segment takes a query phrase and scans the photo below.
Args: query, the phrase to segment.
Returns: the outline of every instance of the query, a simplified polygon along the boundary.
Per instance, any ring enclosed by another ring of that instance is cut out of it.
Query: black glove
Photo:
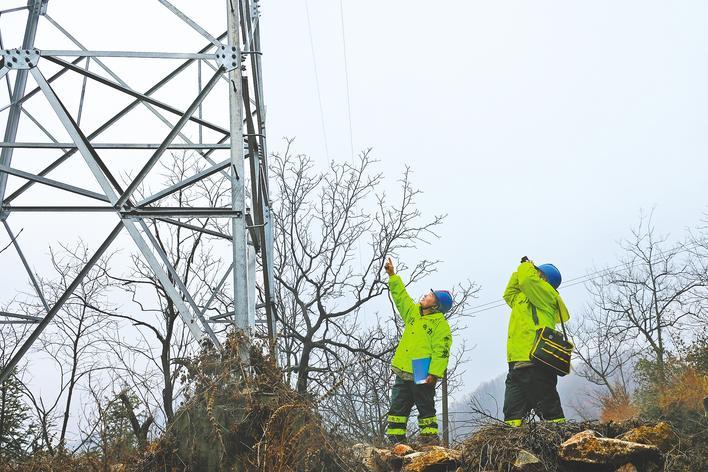
[[[521,263],[528,262],[529,260],[530,259],[526,256],[523,256],[521,259]]]

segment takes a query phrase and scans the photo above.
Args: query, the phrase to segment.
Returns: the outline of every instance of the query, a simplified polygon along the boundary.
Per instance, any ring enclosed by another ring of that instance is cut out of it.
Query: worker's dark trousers
[[[506,386],[503,411],[506,422],[513,426],[520,426],[523,419],[533,410],[538,416],[547,421],[560,422],[565,421],[564,415],[558,393],[556,389],[557,381],[557,375],[552,371],[542,366],[532,366],[514,369],[512,362],[509,366],[509,370],[506,380]]]
[[[388,428],[386,433],[389,439],[394,442],[405,442],[408,418],[414,404],[418,411],[418,423],[420,430],[420,435],[426,437],[438,437],[438,428],[435,407],[435,385],[416,384],[412,381],[405,380],[397,376],[392,390],[390,408],[388,414]]]

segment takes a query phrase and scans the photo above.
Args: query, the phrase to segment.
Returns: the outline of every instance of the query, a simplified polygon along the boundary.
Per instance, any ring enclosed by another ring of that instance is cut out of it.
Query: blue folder
[[[412,359],[413,374],[414,382],[417,384],[423,384],[425,381],[429,374],[429,369],[431,362],[431,358],[430,357],[426,358]]]

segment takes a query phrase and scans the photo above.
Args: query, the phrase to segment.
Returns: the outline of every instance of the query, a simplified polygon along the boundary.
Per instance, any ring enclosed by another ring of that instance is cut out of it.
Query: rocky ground
[[[475,434],[452,448],[433,446],[418,447],[401,444],[383,449],[361,444],[354,446],[353,452],[369,472],[473,472],[501,472],[572,471],[603,472],[708,471],[705,428],[703,433],[693,437],[688,437],[677,432],[668,423],[640,424],[635,423],[573,423],[559,425],[532,423],[521,428],[510,428],[504,425],[490,425],[482,428]]]

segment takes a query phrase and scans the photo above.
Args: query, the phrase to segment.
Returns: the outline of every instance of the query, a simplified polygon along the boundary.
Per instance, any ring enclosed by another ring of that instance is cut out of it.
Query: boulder
[[[438,446],[428,446],[424,451],[406,456],[403,461],[404,463],[401,472],[444,472],[457,470],[461,459],[461,452],[459,451]]]
[[[356,458],[371,472],[389,472],[389,467],[388,463],[392,458],[393,456],[390,450],[377,448],[364,444],[356,444],[352,446],[352,450]]]
[[[401,443],[397,443],[392,449],[392,453],[397,456],[402,457],[416,452],[415,451],[411,446]]]
[[[517,454],[516,458],[513,464],[513,470],[521,472],[532,472],[541,471],[545,469],[540,459],[533,454],[525,450],[520,449]]]
[[[573,436],[559,446],[559,458],[564,461],[575,463],[617,466],[618,467],[628,463],[661,462],[661,451],[655,446],[621,440],[601,437],[596,431],[587,430]]]
[[[632,442],[656,446],[664,453],[668,452],[674,445],[677,440],[677,436],[671,426],[665,422],[661,422],[653,426],[652,425],[642,426],[632,429],[617,437],[617,439]]]

